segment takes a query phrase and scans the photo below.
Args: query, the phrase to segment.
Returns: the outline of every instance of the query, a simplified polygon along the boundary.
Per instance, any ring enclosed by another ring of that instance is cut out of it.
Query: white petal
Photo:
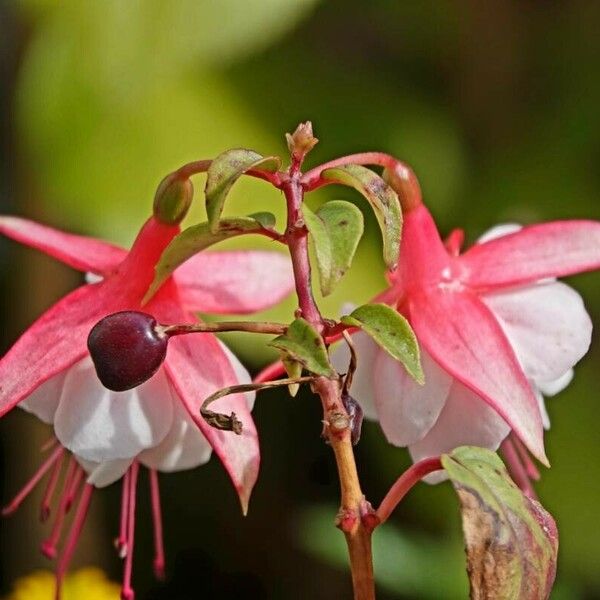
[[[485,232],[477,241],[478,245],[504,236],[513,233],[522,229],[522,225],[511,223],[505,224],[500,224],[493,227]]]
[[[197,426],[192,420],[180,401],[175,401],[172,426],[164,440],[157,446],[144,451],[139,456],[139,460],[147,467],[167,472],[191,469],[207,462],[211,456],[212,448]]]
[[[543,395],[547,396],[553,396],[564,390],[571,382],[574,376],[574,369],[570,369],[561,376],[553,380],[544,382],[538,381],[535,383]]]
[[[534,386],[534,393],[538,402],[538,405],[542,419],[542,423],[545,430],[550,430],[550,421],[548,413],[546,407],[544,397],[540,391]]]
[[[135,457],[141,450],[157,445],[164,439],[172,423],[173,402],[166,376],[161,368],[150,380],[140,386],[124,392],[114,392],[107,389],[98,380],[91,359],[87,358],[68,370],[55,419],[55,433],[64,446],[82,458],[100,463],[107,461]]]
[[[98,463],[86,460],[75,455],[76,459],[88,474],[87,483],[99,488],[105,487],[115,482],[123,476],[131,464],[133,459],[120,459]]]
[[[423,439],[409,447],[410,454],[415,462],[426,458],[440,455],[462,445],[473,445],[495,450],[509,433],[510,429],[503,419],[484,401],[463,385],[455,381],[452,386],[446,403],[437,422]],[[447,478],[442,471],[428,476],[425,480],[430,483],[436,483]]]
[[[560,377],[577,363],[586,354],[591,341],[592,323],[579,294],[567,285],[559,282],[546,282],[501,292],[484,295],[482,299],[494,313],[510,341],[527,377],[535,381],[550,381]]]
[[[408,374],[403,366],[383,350],[379,350],[373,371],[374,379],[375,405],[381,426],[389,442],[398,446],[406,446],[423,438],[437,420],[449,394],[454,379],[436,363],[426,352],[422,350],[421,358],[425,379],[425,385],[420,385]]]
[[[66,375],[66,371],[63,371],[48,380],[35,389],[29,396],[19,403],[19,407],[33,414],[44,422],[49,424],[53,423],[55,415],[59,402],[64,382]]]
[[[236,355],[220,340],[219,341],[220,345],[229,359],[239,384],[247,384],[252,382],[249,372],[242,364]],[[244,394],[247,399],[249,409],[252,410],[255,402],[256,394],[255,392],[248,392]]]
[[[90,284],[94,284],[103,281],[104,278],[100,275],[90,272],[86,272],[85,275],[85,279],[86,283]]]
[[[373,372],[375,359],[380,347],[364,332],[359,331],[351,336],[356,350],[357,358],[357,367],[350,392],[353,398],[358,401],[363,409],[366,418],[377,420],[377,414],[374,402]],[[342,341],[333,352],[331,356],[331,363],[336,370],[341,373],[347,373],[350,359],[350,352],[346,342]]]

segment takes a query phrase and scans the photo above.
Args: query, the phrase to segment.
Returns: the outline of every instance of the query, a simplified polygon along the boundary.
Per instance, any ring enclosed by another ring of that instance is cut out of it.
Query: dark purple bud
[[[342,402],[348,414],[350,421],[351,437],[352,445],[357,445],[360,439],[364,414],[363,410],[359,403],[347,393],[342,393]]]
[[[96,369],[98,377],[105,387],[114,391],[123,391],[140,385],[152,376],[162,364],[166,356],[168,337],[159,327],[156,320],[151,315],[136,311],[123,311],[109,315],[98,322],[92,329],[88,337],[88,348]]]

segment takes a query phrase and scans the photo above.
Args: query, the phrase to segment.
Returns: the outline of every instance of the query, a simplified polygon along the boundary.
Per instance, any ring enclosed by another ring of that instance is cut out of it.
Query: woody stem
[[[287,325],[278,323],[268,322],[236,321],[228,322],[203,323],[189,324],[158,325],[156,328],[158,332],[170,336],[192,333],[219,332],[230,332],[234,331],[254,333],[259,333],[279,335],[285,333]]]
[[[350,421],[342,401],[339,381],[320,376],[313,381],[313,389],[321,398],[325,423],[335,423],[336,427],[326,427],[326,434],[335,455],[341,491],[341,503],[338,521],[346,539],[349,553],[355,600],[375,600],[371,545],[371,536],[373,525],[369,520],[369,505],[365,501],[360,485],[351,440]],[[313,296],[311,284],[311,272],[308,251],[308,232],[303,221],[302,208],[304,190],[301,183],[300,164],[292,164],[288,176],[281,186],[286,198],[288,215],[285,235],[291,256],[301,316],[323,335],[325,324]]]

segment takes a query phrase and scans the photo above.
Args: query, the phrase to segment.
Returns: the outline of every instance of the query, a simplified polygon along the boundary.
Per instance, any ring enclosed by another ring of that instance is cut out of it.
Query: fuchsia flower
[[[406,211],[399,269],[388,276],[391,287],[376,299],[394,306],[409,320],[420,343],[426,384],[420,387],[401,366],[362,332],[352,336],[358,352],[359,365],[351,392],[362,404],[367,416],[377,419],[391,444],[408,447],[414,461],[440,454],[460,445],[477,445],[496,450],[511,430],[538,460],[547,464],[543,438],[543,424],[548,425],[541,393],[553,395],[569,384],[573,367],[589,348],[592,326],[580,296],[572,289],[554,278],[600,268],[600,223],[592,221],[562,221],[524,227],[506,227],[495,230],[460,256],[463,232],[455,231],[444,245],[428,209],[419,201]],[[343,371],[347,366],[348,350],[341,345],[334,358],[336,368]],[[523,458],[519,439],[514,439]],[[440,480],[437,474],[429,480]]]
[[[0,231],[15,240],[41,250],[76,269],[93,274],[95,282],[80,287],[55,304],[28,329],[0,361],[0,416],[19,405],[52,425],[58,443],[36,476],[3,512],[11,513],[44,474],[52,471],[42,510],[46,518],[66,447],[72,454],[53,533],[43,549],[54,556],[64,514],[81,488],[85,470],[87,476],[72,531],[66,543],[62,563],[65,567],[83,521],[93,487],[105,486],[123,477],[123,512],[120,540],[122,550],[133,543],[133,513],[135,509],[135,484],[140,463],[150,468],[155,516],[160,517],[156,471],[172,471],[193,468],[207,461],[214,449],[230,476],[245,510],[258,473],[259,453],[257,434],[250,414],[253,394],[229,395],[218,403],[224,412],[235,412],[245,427],[239,436],[209,427],[198,412],[204,398],[224,386],[250,382],[248,373],[231,352],[211,333],[175,337],[170,343],[166,361],[149,381],[126,392],[112,392],[99,383],[85,342],[92,327],[106,315],[123,310],[140,310],[142,300],[154,276],[154,267],[167,244],[179,231],[179,226],[163,223],[153,216],[145,223],[129,252],[99,240],[68,234],[16,217],[0,217]],[[223,314],[253,312],[275,304],[291,291],[294,278],[286,255],[259,251],[203,252],[184,263],[142,309],[162,323],[195,323],[194,311]],[[133,597],[128,582],[131,566],[129,552],[123,596]]]

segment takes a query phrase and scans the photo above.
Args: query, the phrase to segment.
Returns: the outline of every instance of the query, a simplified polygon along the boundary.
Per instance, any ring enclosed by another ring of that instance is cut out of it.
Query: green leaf
[[[302,365],[298,362],[294,360],[288,358],[286,353],[282,353],[282,362],[287,373],[289,377],[295,379],[301,376],[302,372]],[[298,383],[288,384],[288,390],[291,397],[295,397],[298,392],[300,387]]]
[[[291,359],[298,362],[307,370],[318,375],[329,377],[335,377],[335,372],[330,364],[326,348],[322,339],[318,332],[304,319],[298,318],[293,321],[288,328],[286,334],[277,337],[268,344],[280,350]]]
[[[174,237],[164,250],[155,268],[155,276],[143,300],[142,304],[146,303],[175,270],[179,266],[194,255],[216,243],[240,235],[265,232],[268,228],[264,227],[262,223],[252,217],[241,217],[237,218],[224,219],[219,222],[217,231],[213,232],[207,222],[189,227]]]
[[[367,304],[357,308],[350,315],[341,317],[341,322],[349,326],[359,327],[369,335],[385,350],[394,358],[402,363],[409,374],[420,384],[424,384],[424,375],[421,367],[419,346],[415,335],[408,321],[394,309],[384,304]]]
[[[256,212],[247,216],[254,219],[263,225],[263,227],[271,229],[275,227],[276,223],[276,218],[274,214],[270,212]]]
[[[440,458],[460,498],[472,599],[491,599],[540,600],[549,596],[555,576],[558,542],[556,526],[552,517],[538,502],[524,495],[511,479],[503,463],[496,454],[486,449],[466,446],[458,448]]]
[[[304,205],[303,214],[308,229],[313,239],[320,277],[320,285],[323,296],[328,296],[350,267],[357,247],[364,230],[364,223],[361,211],[351,203],[343,201],[330,201],[323,205],[316,214],[312,212]]]
[[[210,228],[213,233],[217,231],[219,221],[227,195],[235,182],[242,174],[252,169],[260,169],[270,171],[276,171],[280,165],[280,159],[276,157],[264,157],[254,151],[245,149],[232,149],[224,152],[215,158],[208,169],[205,190],[207,215]]]
[[[325,170],[321,175],[324,179],[352,187],[361,193],[370,203],[374,211],[382,232],[385,264],[393,270],[398,262],[402,229],[402,213],[400,203],[397,195],[394,191],[381,177],[371,170],[359,165],[349,165]]]

